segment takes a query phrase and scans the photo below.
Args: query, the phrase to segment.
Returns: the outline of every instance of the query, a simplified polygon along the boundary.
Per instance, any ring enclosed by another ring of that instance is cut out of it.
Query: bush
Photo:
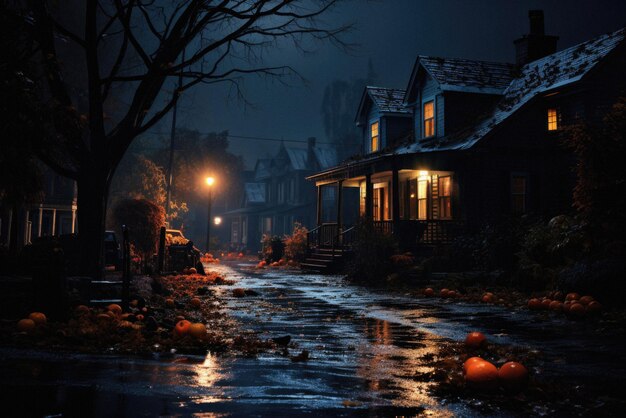
[[[271,236],[267,234],[263,234],[261,242],[262,246],[262,255],[264,260],[268,263],[278,261],[283,257],[284,253],[284,244],[282,240],[279,236]]]
[[[353,245],[354,255],[351,261],[348,265],[348,277],[357,282],[382,283],[389,274],[394,271],[394,265],[391,257],[398,252],[398,244],[394,237],[390,234],[379,231],[370,222],[362,221],[356,227],[356,238]]]
[[[301,263],[306,257],[308,252],[307,239],[308,229],[300,224],[299,222],[295,222],[292,234],[290,235],[285,235],[284,239],[285,249],[285,255],[288,260],[293,260]]]
[[[156,251],[159,237],[159,228],[165,224],[165,217],[163,208],[145,199],[126,199],[119,202],[115,208],[113,214],[114,220],[117,226],[126,225],[129,229],[129,238],[135,249],[143,260],[146,268],[148,262]]]

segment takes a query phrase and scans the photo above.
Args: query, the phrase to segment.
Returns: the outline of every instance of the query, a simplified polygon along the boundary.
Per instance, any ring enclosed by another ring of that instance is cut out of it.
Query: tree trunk
[[[104,242],[105,221],[108,193],[108,183],[104,174],[97,167],[90,170],[84,170],[77,182],[78,190],[77,208],[78,224],[78,233],[81,250],[80,272],[95,279],[102,278],[104,267]]]

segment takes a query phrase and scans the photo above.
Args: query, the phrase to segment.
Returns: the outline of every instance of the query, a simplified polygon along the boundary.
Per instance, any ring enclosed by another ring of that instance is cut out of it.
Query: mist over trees
[[[361,78],[350,81],[341,79],[337,79],[328,84],[324,91],[324,96],[321,107],[321,111],[323,118],[325,134],[330,141],[336,144],[340,160],[345,159],[359,152],[361,144],[361,139],[358,130],[355,125],[355,113],[362,95],[364,88],[377,82],[377,76],[374,71],[373,65],[370,59],[365,78]]]

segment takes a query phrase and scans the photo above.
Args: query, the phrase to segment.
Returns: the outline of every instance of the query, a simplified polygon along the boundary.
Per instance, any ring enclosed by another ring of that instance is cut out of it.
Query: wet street
[[[367,289],[346,284],[339,276],[301,275],[292,271],[251,269],[252,263],[232,266],[210,266],[237,281],[236,285],[257,291],[259,296],[237,299],[230,296],[232,287],[218,287],[232,315],[236,316],[246,329],[253,329],[263,339],[290,335],[296,347],[291,347],[288,355],[264,354],[256,358],[231,358],[220,356],[175,355],[162,358],[54,354],[0,349],[0,399],[18,406],[15,416],[241,416],[285,417],[290,416],[495,416],[517,415],[514,410],[480,410],[477,400],[438,398],[429,393],[429,383],[416,378],[416,374],[432,371],[432,361],[450,340],[462,340],[468,331],[483,331],[496,343],[523,346],[541,353],[539,366],[532,371],[548,378],[560,377],[566,384],[590,390],[612,385],[614,393],[598,395],[598,402],[617,395],[626,382],[626,356],[621,346],[623,335],[597,336],[593,328],[598,324],[571,321],[555,316],[539,316],[524,309],[513,310],[492,306],[428,299],[417,299],[407,294]],[[303,349],[311,353],[308,362],[294,362],[289,357],[299,355]],[[536,416],[556,414],[547,405],[537,405]]]

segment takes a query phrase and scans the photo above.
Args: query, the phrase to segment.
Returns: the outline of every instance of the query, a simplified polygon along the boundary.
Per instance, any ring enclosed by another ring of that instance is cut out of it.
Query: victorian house
[[[312,242],[336,245],[349,240],[355,218],[362,217],[371,220],[378,228],[394,233],[405,248],[413,248],[416,243],[447,243],[463,231],[471,231],[505,216],[525,214],[548,216],[571,211],[571,197],[574,178],[572,173],[573,159],[561,142],[568,140],[562,128],[580,122],[598,122],[626,87],[626,60],[625,29],[615,31],[558,52],[556,46],[558,38],[544,33],[543,11],[530,11],[530,33],[515,41],[516,63],[511,64],[462,59],[418,56],[405,89],[366,87],[356,117],[356,124],[362,132],[362,154],[308,177],[318,187],[317,226],[313,231]]]

